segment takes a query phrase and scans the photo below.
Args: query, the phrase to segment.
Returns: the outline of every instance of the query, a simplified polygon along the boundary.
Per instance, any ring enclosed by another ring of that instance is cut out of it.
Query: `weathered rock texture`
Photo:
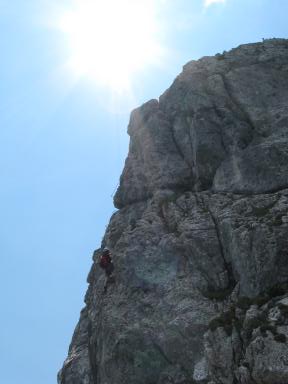
[[[131,137],[129,153],[115,198],[115,206],[120,209],[112,216],[101,246],[108,246],[113,253],[116,272],[116,282],[108,287],[108,293],[103,293],[105,278],[98,265],[99,250],[94,252],[93,265],[88,277],[89,286],[81,316],[73,337],[68,356],[58,376],[59,384],[282,384],[288,384],[288,104],[288,40],[272,39],[261,43],[244,45],[229,52],[188,63],[170,88],[158,100],[153,100],[132,112],[128,132]]]

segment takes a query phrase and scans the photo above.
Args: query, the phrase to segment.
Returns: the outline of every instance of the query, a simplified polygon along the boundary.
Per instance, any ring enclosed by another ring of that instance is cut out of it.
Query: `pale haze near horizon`
[[[264,38],[288,38],[287,18],[288,4],[287,0],[205,0],[154,1],[157,7],[155,19],[158,24],[157,39],[164,52],[160,63],[147,62],[147,66],[135,71],[128,91],[124,89],[119,93],[87,76],[78,77],[63,69],[68,56],[67,37],[55,25],[55,20],[70,9],[72,2],[67,0],[61,2],[40,0],[20,1],[0,0],[1,96],[0,130],[1,210],[0,252],[2,313],[0,324],[0,349],[1,383],[6,384],[56,384],[56,375],[66,356],[71,337],[79,316],[87,286],[86,277],[90,269],[93,250],[99,247],[111,214],[114,210],[112,196],[117,186],[128,148],[129,139],[126,133],[130,110],[152,98],[156,98],[167,89],[187,61],[231,49],[239,44],[260,41]],[[115,72],[118,65],[115,57]]]

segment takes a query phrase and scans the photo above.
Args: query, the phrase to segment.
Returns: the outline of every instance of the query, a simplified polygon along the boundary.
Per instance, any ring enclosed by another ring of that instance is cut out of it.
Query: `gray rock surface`
[[[128,132],[131,138],[129,152],[114,203],[120,209],[112,216],[101,245],[111,248],[115,266],[115,281],[104,295],[105,276],[98,263],[101,249],[95,251],[88,279],[89,286],[83,309],[70,346],[68,357],[58,375],[58,384],[288,384],[288,378],[288,163],[288,40],[272,39],[261,43],[244,45],[229,52],[188,63],[169,89],[158,100],[153,100],[132,112]]]

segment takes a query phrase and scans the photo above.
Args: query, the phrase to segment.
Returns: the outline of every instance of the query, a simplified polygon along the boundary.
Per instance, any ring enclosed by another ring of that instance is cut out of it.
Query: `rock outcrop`
[[[101,245],[112,250],[117,280],[103,293],[105,277],[98,264],[101,249],[94,252],[92,268],[88,277],[89,286],[85,299],[85,305],[71,343],[68,356],[58,376],[58,384],[288,384],[288,40],[272,39],[260,43],[243,45],[226,53],[189,62],[168,90],[158,100],[152,100],[132,112],[128,132],[131,138],[129,152],[114,201],[118,210],[112,217]]]

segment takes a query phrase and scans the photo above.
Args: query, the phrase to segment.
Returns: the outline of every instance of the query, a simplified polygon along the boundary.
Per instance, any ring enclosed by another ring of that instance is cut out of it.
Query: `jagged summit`
[[[260,43],[244,45],[225,53],[191,62],[185,65],[183,71],[176,79],[170,88],[158,100],[152,100],[132,112],[128,132],[131,138],[129,154],[120,181],[120,186],[114,198],[116,207],[120,208],[128,204],[146,199],[159,189],[183,189],[198,191],[207,190],[249,194],[275,191],[288,186],[287,181],[288,164],[287,145],[287,130],[288,68],[287,58],[288,44],[286,39],[272,39]]]
[[[119,210],[112,216],[102,243],[112,251],[117,280],[103,294],[105,277],[98,264],[100,250],[95,251],[91,270],[88,277],[89,286],[85,299],[86,306],[82,311],[69,350],[69,354],[58,376],[58,384],[288,384],[288,236],[288,49],[288,40],[272,39],[260,43],[243,45],[228,52],[188,63],[169,89],[157,100],[152,100],[132,112],[128,130],[131,139],[129,152],[114,201]]]

